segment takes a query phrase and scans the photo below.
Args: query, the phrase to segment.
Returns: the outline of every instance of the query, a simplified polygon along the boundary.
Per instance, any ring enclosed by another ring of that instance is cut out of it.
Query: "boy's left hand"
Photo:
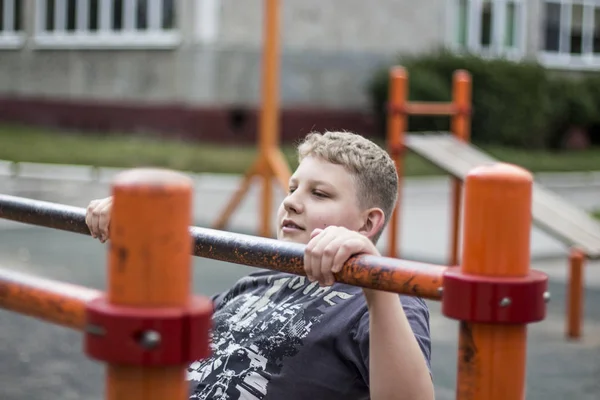
[[[343,227],[334,226],[330,226],[325,229],[315,229],[311,234],[311,238],[305,249],[304,258],[304,268],[308,278],[311,281],[318,281],[321,286],[331,286],[335,281],[333,274],[339,272],[342,268],[345,262],[353,255],[360,254],[380,255],[377,249],[371,240],[366,236]]]

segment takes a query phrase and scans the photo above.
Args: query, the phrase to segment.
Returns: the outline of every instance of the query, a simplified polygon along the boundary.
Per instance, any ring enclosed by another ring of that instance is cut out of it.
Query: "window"
[[[179,40],[176,10],[177,0],[36,0],[36,41],[39,45],[49,47],[79,48],[86,47],[98,48],[109,47],[168,47],[176,45]]]
[[[452,36],[451,44],[456,50],[474,52],[489,56],[505,56],[511,58],[517,58],[523,55],[525,34],[524,23],[524,0],[450,0]]]
[[[545,0],[543,10],[543,51],[541,57],[542,61],[550,66],[563,66],[569,68],[578,68],[589,67],[596,68],[600,67],[600,0]]]
[[[22,44],[24,39],[23,30],[23,6],[24,0],[0,0],[0,48],[14,48],[18,47]]]

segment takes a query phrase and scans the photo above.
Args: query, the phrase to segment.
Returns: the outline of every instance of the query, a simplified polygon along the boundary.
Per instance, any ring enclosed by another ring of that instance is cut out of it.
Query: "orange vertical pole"
[[[129,170],[117,176],[112,187],[114,199],[111,218],[111,243],[109,252],[108,301],[111,305],[145,308],[186,307],[191,297],[191,242],[188,229],[191,223],[192,182],[185,176],[176,172],[148,169]],[[145,367],[107,364],[107,400],[137,399],[154,400],[187,399],[188,388],[185,376],[187,366]],[[150,336],[141,340],[157,340],[148,332]]]
[[[279,28],[279,21],[280,5],[279,0],[264,0],[264,29],[263,40],[264,44],[262,68],[262,104],[259,125],[260,148],[262,160],[261,172],[263,183],[261,206],[262,219],[260,232],[263,237],[269,237],[271,230],[271,222],[273,187],[272,179],[274,175],[268,155],[275,152],[278,145],[279,117],[278,113],[279,103]]]
[[[466,142],[470,141],[470,118],[471,96],[471,76],[466,70],[457,70],[453,76],[453,104],[455,109],[451,122],[451,129],[457,139]],[[459,264],[459,253],[458,255],[460,232],[460,223],[461,201],[462,183],[460,179],[452,177],[451,182],[451,238],[449,266],[455,266]]]
[[[280,0],[265,0],[263,4],[264,8],[261,93],[262,101],[260,112],[258,132],[258,140],[259,152],[256,160],[247,170],[239,187],[233,195],[213,225],[213,229],[224,229],[227,222],[248,191],[254,177],[259,176],[262,182],[262,190],[260,196],[260,218],[259,236],[270,237],[273,204],[272,200],[273,190],[273,177],[281,185],[283,190],[287,191],[288,183],[291,173],[284,156],[279,147],[279,86],[280,62],[279,58],[280,36],[279,28],[280,10]]]
[[[566,309],[567,313],[566,320],[567,321],[566,334],[569,339],[579,339],[581,335],[581,326],[583,310],[583,266],[585,257],[583,253],[580,249],[575,247],[571,249],[569,260],[570,262],[569,275],[568,294],[566,298],[567,302]]]
[[[492,277],[526,277],[529,273],[532,188],[533,177],[529,172],[519,167],[506,164],[496,164],[477,167],[466,177],[463,254],[461,272],[468,275]],[[460,321],[458,368],[457,399],[463,400],[485,399],[490,400],[523,399],[525,394],[526,339],[526,324],[485,324]],[[510,298],[504,298],[499,306],[510,306]],[[496,303],[484,307],[498,307]]]
[[[388,257],[398,257],[399,235],[399,230],[398,221],[402,203],[402,194],[404,175],[404,157],[405,153],[404,140],[405,131],[407,128],[407,116],[406,112],[408,88],[408,77],[405,69],[401,67],[394,67],[389,71],[390,82],[388,98],[389,106],[387,117],[387,141],[388,151],[394,161],[398,175],[398,199],[389,224],[389,230]]]

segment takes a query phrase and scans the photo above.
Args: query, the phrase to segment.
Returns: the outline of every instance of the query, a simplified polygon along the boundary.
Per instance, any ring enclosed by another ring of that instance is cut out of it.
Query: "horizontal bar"
[[[197,227],[190,227],[190,232],[193,242],[193,255],[206,258],[300,275],[305,275],[303,268],[304,245],[295,243],[284,242],[273,239]],[[351,258],[336,276],[336,281],[351,285],[415,296],[440,301],[444,273],[448,267],[437,265],[377,256],[359,255]],[[0,217],[19,222],[90,235],[85,221],[85,209],[7,195],[0,195]]]
[[[85,328],[86,314],[85,309],[87,302],[102,294],[102,292],[93,289],[39,277],[7,269],[0,269],[0,308],[26,315],[59,325],[81,331]]]
[[[450,116],[456,114],[456,106],[452,103],[421,102],[411,102],[406,104],[406,113],[410,115],[419,116]]]
[[[0,218],[6,219],[18,222],[35,225],[77,233],[90,235],[89,229],[85,223],[85,209],[56,203],[0,194]]]
[[[304,275],[303,263],[304,245],[296,243],[287,242],[266,238],[196,227],[191,227],[191,232],[194,242],[194,255],[207,258],[284,272],[299,275]],[[361,255],[353,257],[347,261],[340,273],[336,274],[336,281],[356,286],[400,293],[431,299],[441,299],[440,289],[442,285],[443,275],[448,267],[384,257]]]

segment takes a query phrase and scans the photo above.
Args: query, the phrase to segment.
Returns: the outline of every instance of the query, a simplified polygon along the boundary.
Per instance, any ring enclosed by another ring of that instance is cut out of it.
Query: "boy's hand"
[[[112,196],[102,199],[94,200],[89,203],[86,213],[86,223],[93,238],[99,238],[100,242],[104,243],[109,237],[110,218],[113,200]]]
[[[330,226],[323,230],[315,229],[311,234],[311,239],[306,247],[304,257],[304,268],[308,278],[311,281],[318,281],[321,286],[327,286],[332,285],[335,281],[333,274],[339,272],[348,258],[359,253],[364,254],[379,255],[378,250],[369,238],[355,231],[350,230],[346,228],[334,226]]]

